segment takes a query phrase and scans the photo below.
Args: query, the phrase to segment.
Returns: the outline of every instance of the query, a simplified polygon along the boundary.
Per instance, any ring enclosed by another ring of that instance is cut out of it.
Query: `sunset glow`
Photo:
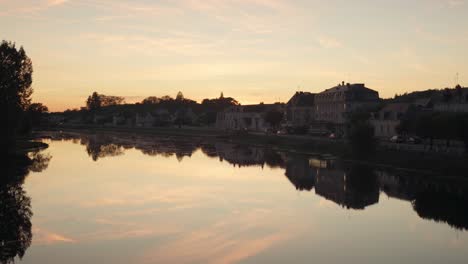
[[[24,47],[34,66],[34,100],[44,103],[52,112],[84,106],[84,101],[93,91],[126,97],[127,102],[137,102],[148,96],[174,95],[181,90],[186,97],[198,100],[216,97],[222,92],[239,100],[242,104],[264,102],[287,101],[296,90],[319,92],[342,81],[361,82],[378,91],[381,97],[391,97],[397,93],[434,88],[453,87],[457,81],[466,86],[468,75],[468,33],[466,29],[468,22],[468,2],[461,0],[370,1],[258,0],[85,0],[0,0],[0,19],[1,37]]]

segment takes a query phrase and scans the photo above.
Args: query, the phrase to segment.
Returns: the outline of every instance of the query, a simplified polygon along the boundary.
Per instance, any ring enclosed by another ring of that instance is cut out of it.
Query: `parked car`
[[[278,136],[279,135],[287,135],[288,133],[286,129],[283,129],[279,130],[276,132]]]
[[[418,137],[414,136],[410,137],[409,137],[407,141],[408,143],[413,144],[420,144],[422,141],[422,139]]]
[[[389,142],[396,143],[401,143],[405,142],[404,138],[402,136],[396,135],[394,136],[389,139],[391,141]]]

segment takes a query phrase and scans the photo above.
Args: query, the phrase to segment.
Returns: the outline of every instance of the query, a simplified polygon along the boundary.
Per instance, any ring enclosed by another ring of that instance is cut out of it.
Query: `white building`
[[[216,127],[220,129],[231,130],[246,130],[253,131],[266,132],[270,128],[270,124],[265,121],[265,114],[270,111],[284,112],[284,104],[257,104],[259,105],[231,106],[224,111],[217,114]]]
[[[387,105],[378,112],[374,113],[370,121],[374,128],[374,136],[382,138],[389,138],[398,134],[397,129],[403,117],[407,112],[411,104],[405,103],[393,103]]]

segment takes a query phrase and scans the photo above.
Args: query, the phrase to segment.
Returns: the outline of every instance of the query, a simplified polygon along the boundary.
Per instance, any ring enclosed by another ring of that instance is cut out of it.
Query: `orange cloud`
[[[64,243],[73,243],[77,242],[75,240],[64,235],[45,230],[43,229],[37,228],[33,230],[34,238],[34,244],[41,244],[46,245]]]

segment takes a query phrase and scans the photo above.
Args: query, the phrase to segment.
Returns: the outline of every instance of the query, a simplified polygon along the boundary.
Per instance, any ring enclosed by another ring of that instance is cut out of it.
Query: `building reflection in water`
[[[51,136],[51,140],[71,140],[85,146],[89,156],[96,161],[101,158],[122,155],[126,149],[138,149],[145,155],[170,157],[175,155],[180,162],[185,157],[189,157],[196,151],[200,149],[206,156],[218,159],[238,167],[249,166],[265,166],[285,169],[285,175],[295,188],[300,191],[314,191],[318,195],[339,205],[344,208],[361,210],[378,203],[381,191],[390,197],[410,202],[418,215],[425,219],[446,223],[457,229],[468,230],[468,183],[462,179],[455,179],[422,175],[415,173],[410,174],[359,164],[343,162],[326,156],[319,156],[311,157],[303,155],[280,152],[268,149],[215,141],[214,142],[189,139],[176,139],[169,137],[160,137],[137,135],[87,134],[58,133]]]
[[[27,195],[23,188],[23,184],[26,177],[30,171],[39,172],[47,168],[51,157],[38,152],[34,152],[28,156],[26,155],[7,158],[6,167],[6,173],[0,177],[0,263],[13,263],[16,257],[21,259],[31,244],[32,237],[31,224],[32,211],[31,206],[31,199]]]
[[[379,187],[376,175],[372,168],[362,165],[339,166],[334,162],[329,162],[330,166],[317,168],[316,193],[317,194],[346,208],[355,209],[363,209],[368,206],[377,203],[379,199]]]
[[[299,155],[286,155],[286,162],[285,175],[289,180],[293,184],[297,190],[304,191],[311,191],[314,187],[316,183],[317,170],[309,165],[309,161],[306,157]]]

